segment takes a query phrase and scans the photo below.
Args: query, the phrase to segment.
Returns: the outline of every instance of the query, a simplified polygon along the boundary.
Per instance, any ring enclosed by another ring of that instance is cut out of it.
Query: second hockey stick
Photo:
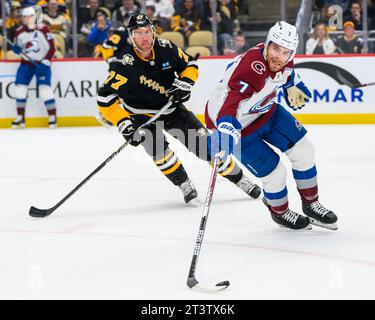
[[[40,218],[48,216],[54,212],[58,208],[67,200],[77,191],[89,180],[105,166],[116,156],[129,144],[131,143],[131,139],[129,139],[119,148],[114,152],[102,163],[88,176],[71,191],[60,201],[54,206],[48,209],[41,209],[31,206],[29,210],[29,216]],[[157,119],[173,104],[170,100],[169,102],[145,123],[137,129],[138,132],[143,128],[147,126],[153,122]]]
[[[219,163],[222,153],[216,153],[213,166],[208,189],[206,197],[204,209],[200,224],[199,230],[194,249],[193,256],[191,263],[188,277],[187,282],[187,286],[192,289],[203,292],[213,292],[223,290],[227,288],[230,284],[230,282],[226,280],[215,284],[202,284],[197,281],[195,274],[195,272],[203,240],[207,221],[216,182],[217,175],[218,171]]]

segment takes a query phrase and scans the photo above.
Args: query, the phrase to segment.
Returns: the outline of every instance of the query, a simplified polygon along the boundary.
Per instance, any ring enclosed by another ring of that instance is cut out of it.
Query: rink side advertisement
[[[375,86],[362,86],[375,81],[375,55],[332,55],[328,56],[300,56],[295,59],[296,71],[312,92],[313,96],[308,105],[296,113],[286,106],[281,90],[279,94],[279,101],[303,123],[308,124],[341,123],[345,124],[364,123],[375,123]],[[108,67],[104,61],[93,59],[69,59],[53,61],[52,69],[52,85],[56,99],[59,126],[99,125],[94,117],[98,113],[95,98],[97,90],[107,77]],[[218,57],[199,59],[200,75],[196,84],[193,89],[191,99],[186,105],[202,119],[205,104],[212,90],[221,77],[224,70],[231,59]],[[10,62],[0,61],[0,128],[10,127],[10,122],[16,115],[16,108],[14,94],[14,84],[16,72],[19,63],[14,61]],[[30,127],[47,126],[47,114],[33,78],[28,91],[28,99],[26,109],[26,125]]]

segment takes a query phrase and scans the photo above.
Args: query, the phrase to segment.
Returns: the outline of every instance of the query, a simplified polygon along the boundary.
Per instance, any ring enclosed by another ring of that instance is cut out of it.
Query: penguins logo
[[[133,55],[127,54],[123,56],[122,59],[118,60],[118,62],[120,62],[124,65],[133,65],[134,59]]]

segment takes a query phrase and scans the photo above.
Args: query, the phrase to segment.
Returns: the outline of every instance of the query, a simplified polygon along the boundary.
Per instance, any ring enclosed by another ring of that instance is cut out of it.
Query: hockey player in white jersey
[[[17,71],[15,85],[15,91],[17,110],[17,118],[12,122],[12,126],[16,128],[25,126],[25,110],[27,99],[27,95],[28,87],[34,75],[35,75],[38,88],[39,94],[43,101],[48,113],[50,127],[56,127],[57,123],[56,114],[56,106],[54,94],[51,85],[51,58],[53,57],[55,50],[53,37],[49,32],[48,27],[38,25],[37,20],[37,13],[34,7],[25,7],[22,12],[22,25],[16,30],[15,44],[11,47],[15,53],[21,55],[22,59]]]
[[[325,208],[318,200],[317,170],[315,165],[313,145],[306,136],[307,131],[283,106],[277,103],[277,91],[282,87],[287,105],[294,110],[302,109],[311,97],[310,91],[294,71],[293,60],[298,44],[298,34],[295,26],[282,21],[277,23],[270,29],[266,42],[252,48],[242,55],[237,57],[228,65],[223,77],[212,94],[206,106],[205,118],[208,128],[213,129],[214,133],[211,137],[211,148],[218,150],[225,150],[227,154],[234,153],[238,155],[243,165],[262,181],[264,194],[263,201],[269,209],[272,219],[280,225],[293,229],[310,229],[312,224],[335,230],[337,217],[331,210]],[[278,154],[268,144],[277,148],[288,157],[292,165],[293,174],[302,202],[302,209],[306,216],[297,213],[289,209],[286,181],[287,171]]]

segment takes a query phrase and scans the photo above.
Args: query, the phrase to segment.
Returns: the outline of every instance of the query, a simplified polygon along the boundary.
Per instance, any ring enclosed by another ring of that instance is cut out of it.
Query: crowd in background
[[[336,54],[367,53],[363,45],[363,38],[361,35],[363,28],[363,9],[361,0],[316,0],[313,14],[311,24],[312,29],[311,36],[306,43],[306,54]],[[368,52],[375,53],[375,1],[369,0],[367,10],[367,21],[366,26],[369,33]],[[342,29],[339,28],[340,21],[342,24]],[[336,19],[341,14],[342,19]],[[338,6],[342,9],[339,10],[334,6]]]
[[[91,57],[100,55],[99,46],[106,40],[113,30],[125,26],[130,15],[144,12],[153,20],[158,35],[167,31],[173,31],[183,34],[186,47],[190,36],[195,31],[212,30],[211,22],[215,18],[218,28],[218,42],[219,54],[230,53],[234,54],[238,51],[243,51],[242,47],[237,48],[238,38],[245,39],[240,33],[237,19],[238,11],[237,0],[217,0],[217,10],[213,15],[208,0],[148,0],[140,2],[136,0],[88,0],[78,1],[77,16],[78,46],[78,57]],[[56,40],[56,57],[72,57],[72,1],[68,0],[14,1],[7,0],[7,18],[5,23],[8,38],[13,41],[15,30],[21,25],[21,8],[30,5],[39,5],[43,10],[43,23],[48,25]]]
[[[158,35],[170,30],[183,35],[185,49],[188,45],[192,32],[212,29],[212,22],[215,18],[217,23],[218,45],[218,54],[233,55],[245,52],[248,48],[245,35],[241,32],[238,20],[238,0],[218,0],[216,13],[211,12],[210,0],[86,0],[77,2],[78,6],[77,11],[78,57],[100,57],[100,47],[115,29],[124,27],[130,15],[144,12],[153,20]],[[305,47],[306,54],[364,53],[363,40],[360,34],[362,29],[362,5],[360,0],[316,0],[311,25],[311,36],[307,41]],[[56,49],[55,58],[73,57],[72,24],[72,0],[65,0],[6,0],[7,15],[6,22],[2,21],[1,27],[6,27],[8,38],[13,41],[16,29],[20,26],[21,22],[20,12],[23,7],[31,5],[39,5],[43,10],[42,22],[48,25],[55,38]],[[335,5],[341,6],[343,14],[343,29],[337,29],[337,24],[331,24],[330,20],[337,12],[333,9]],[[367,10],[369,19],[367,26],[369,30],[375,30],[375,3],[370,0]],[[371,31],[370,33],[369,52],[375,52],[375,42],[371,41]],[[375,31],[373,35],[375,41]]]

